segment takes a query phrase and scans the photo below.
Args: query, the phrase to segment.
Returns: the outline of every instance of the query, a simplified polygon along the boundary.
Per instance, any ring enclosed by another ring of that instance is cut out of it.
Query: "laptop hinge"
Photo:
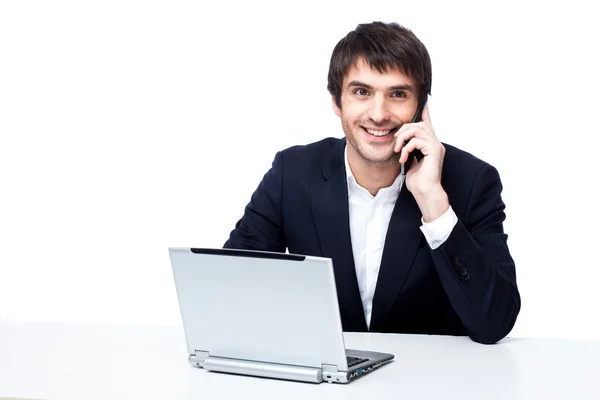
[[[323,381],[325,381],[329,383],[339,382],[338,369],[337,365],[327,364],[322,364],[322,377]]]
[[[338,373],[338,369],[337,365],[323,364],[322,365],[322,369],[323,373],[328,373],[332,374]]]
[[[196,350],[194,354],[189,355],[189,362],[194,366],[202,367],[204,364],[204,360],[210,356],[209,352],[208,351],[204,351]]]
[[[285,379],[318,383],[323,381],[321,369],[313,367],[299,366],[257,361],[211,356],[205,359],[203,368],[210,371],[247,375],[281,379]]]

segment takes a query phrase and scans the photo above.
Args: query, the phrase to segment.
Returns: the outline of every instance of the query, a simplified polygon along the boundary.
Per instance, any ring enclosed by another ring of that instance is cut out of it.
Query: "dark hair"
[[[338,42],[333,51],[330,62],[327,88],[329,92],[335,99],[337,106],[341,109],[341,96],[343,79],[351,66],[355,64],[362,58],[372,67],[383,73],[390,69],[397,69],[412,79],[416,85],[417,93],[420,104],[426,100],[427,94],[431,94],[431,61],[427,50],[421,41],[409,30],[396,23],[385,23],[377,21],[367,24],[359,24],[355,30],[350,32]]]

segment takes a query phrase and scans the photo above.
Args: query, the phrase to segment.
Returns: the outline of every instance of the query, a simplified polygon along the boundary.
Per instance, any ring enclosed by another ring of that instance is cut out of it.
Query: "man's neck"
[[[391,186],[399,175],[401,166],[396,158],[393,159],[388,162],[382,163],[369,162],[358,155],[354,150],[349,148],[348,151],[348,162],[355,180],[361,186],[370,192],[374,197],[380,189]]]

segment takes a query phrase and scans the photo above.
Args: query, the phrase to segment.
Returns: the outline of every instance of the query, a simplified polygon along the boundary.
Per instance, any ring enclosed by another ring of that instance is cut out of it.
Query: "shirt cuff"
[[[445,242],[450,235],[454,227],[458,221],[458,219],[451,206],[450,206],[446,212],[441,216],[429,223],[424,222],[423,218],[421,218],[422,225],[420,228],[424,235],[431,249],[436,249]]]

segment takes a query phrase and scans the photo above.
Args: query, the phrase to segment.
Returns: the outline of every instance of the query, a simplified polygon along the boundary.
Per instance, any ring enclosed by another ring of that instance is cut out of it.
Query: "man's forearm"
[[[446,241],[436,250],[431,252],[443,286],[453,307],[474,341],[482,343],[495,343],[507,335],[513,327],[520,309],[520,297],[517,289],[513,263],[506,246],[505,235],[500,233],[479,238],[483,245],[476,242],[460,221]]]

